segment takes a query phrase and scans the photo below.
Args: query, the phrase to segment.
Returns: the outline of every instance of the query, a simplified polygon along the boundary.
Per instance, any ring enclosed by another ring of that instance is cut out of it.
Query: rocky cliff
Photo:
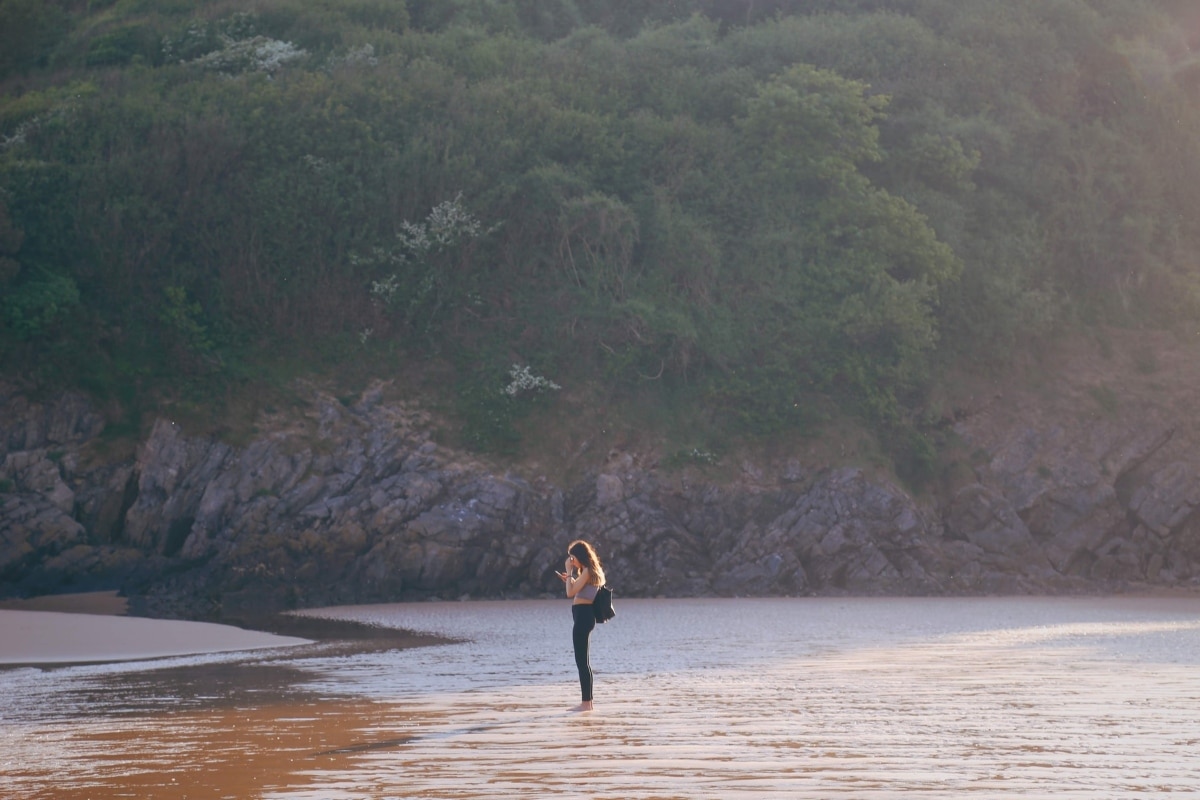
[[[581,480],[562,486],[551,477],[522,478],[431,440],[432,420],[418,408],[386,399],[380,383],[349,404],[313,387],[303,410],[260,420],[261,435],[242,447],[191,434],[161,418],[131,457],[105,450],[104,419],[83,396],[65,395],[37,404],[11,386],[0,387],[0,595],[121,586],[152,614],[225,617],[286,607],[428,598],[539,596],[559,588],[553,573],[571,537],[596,541],[621,595],[924,594],[1104,591],[1136,585],[1179,587],[1200,584],[1200,436],[1191,402],[1199,374],[1192,349],[1163,334],[1129,334],[1118,348],[1084,343],[1048,358],[1030,388],[995,385],[947,404],[941,420],[948,447],[946,476],[937,490],[914,496],[888,477],[862,467],[792,458],[742,461],[738,477],[717,482],[698,472],[663,470],[647,454],[612,452]]]

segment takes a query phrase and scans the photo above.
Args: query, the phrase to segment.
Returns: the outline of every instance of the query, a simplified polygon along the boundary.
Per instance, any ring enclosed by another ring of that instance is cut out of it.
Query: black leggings
[[[594,610],[590,604],[578,604],[572,605],[573,627],[572,636],[575,659],[578,671],[583,701],[588,702],[593,700],[592,694],[594,674],[590,666],[589,649],[589,637],[596,624]]]

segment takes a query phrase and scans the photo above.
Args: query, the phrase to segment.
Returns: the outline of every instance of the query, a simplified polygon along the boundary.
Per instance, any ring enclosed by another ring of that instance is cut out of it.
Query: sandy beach
[[[296,646],[311,643],[307,639],[277,635],[211,623],[126,617],[127,603],[114,592],[95,592],[7,600],[0,604],[0,665],[87,663],[142,660],[178,656]]]
[[[133,661],[196,654],[251,650],[308,644],[309,640],[245,630],[235,627],[210,623],[43,611],[0,610],[0,665]]]
[[[13,702],[0,712],[0,796],[24,800],[80,800],[98,797],[262,798],[266,800],[388,800],[399,798],[589,797],[622,800],[778,798],[951,798],[1008,796],[1133,798],[1199,792],[1200,600],[1180,598],[1043,598],[624,601],[616,620],[593,634],[598,711],[580,715],[566,710],[577,701],[565,605],[553,601],[427,603],[326,609],[308,613],[445,636],[437,647],[370,647],[351,653],[295,648],[119,665],[0,671]]]

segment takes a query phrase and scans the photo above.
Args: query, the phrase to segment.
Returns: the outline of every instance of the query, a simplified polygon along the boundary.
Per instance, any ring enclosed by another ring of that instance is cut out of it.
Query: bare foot
[[[573,712],[589,712],[593,711],[593,701],[585,701],[570,710]]]

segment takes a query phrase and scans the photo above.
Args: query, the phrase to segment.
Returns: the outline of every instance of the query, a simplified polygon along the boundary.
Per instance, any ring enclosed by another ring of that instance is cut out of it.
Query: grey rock
[[[39,494],[66,514],[71,514],[75,501],[75,493],[64,481],[59,465],[48,456],[48,452],[43,449],[9,452],[0,465],[0,477],[13,485],[17,491]]]
[[[66,514],[55,504],[42,495],[25,493],[21,494],[0,494],[0,583],[20,584],[29,572],[41,563],[77,545],[84,545],[87,540],[86,532],[81,524]]]
[[[593,471],[564,486],[544,477],[525,479],[430,440],[431,418],[419,409],[387,399],[386,384],[375,384],[351,403],[310,388],[308,407],[262,421],[263,433],[242,447],[191,435],[166,420],[157,422],[132,459],[99,460],[90,448],[104,427],[102,417],[76,395],[35,404],[10,387],[0,387],[0,593],[121,581],[146,611],[174,616],[268,607],[440,597],[538,597],[562,593],[555,573],[572,538],[594,540],[621,596],[669,596],[1097,591],[1140,584],[1191,587],[1200,579],[1200,422],[1192,422],[1190,383],[1100,407],[1089,397],[1093,364],[1076,383],[1064,372],[1056,393],[1005,392],[948,416],[963,450],[977,455],[934,495],[916,495],[883,474],[781,454],[776,461],[740,456],[719,482],[700,469],[671,473],[657,467],[653,455],[614,449]]]
[[[20,386],[0,380],[0,452],[0,458],[11,452],[65,447],[88,441],[100,435],[105,426],[104,418],[85,396],[71,392],[60,394],[47,403],[34,403],[27,399]]]
[[[596,480],[596,501],[598,506],[605,507],[614,505],[624,500],[624,486],[619,476],[608,474],[600,474]]]
[[[135,464],[135,471],[138,475],[137,498],[126,514],[123,536],[130,545],[165,555],[174,555],[180,550],[190,532],[204,494],[224,468],[233,451],[228,445],[210,440],[187,438],[174,422],[159,420],[154,426],[149,437],[139,450]]]

